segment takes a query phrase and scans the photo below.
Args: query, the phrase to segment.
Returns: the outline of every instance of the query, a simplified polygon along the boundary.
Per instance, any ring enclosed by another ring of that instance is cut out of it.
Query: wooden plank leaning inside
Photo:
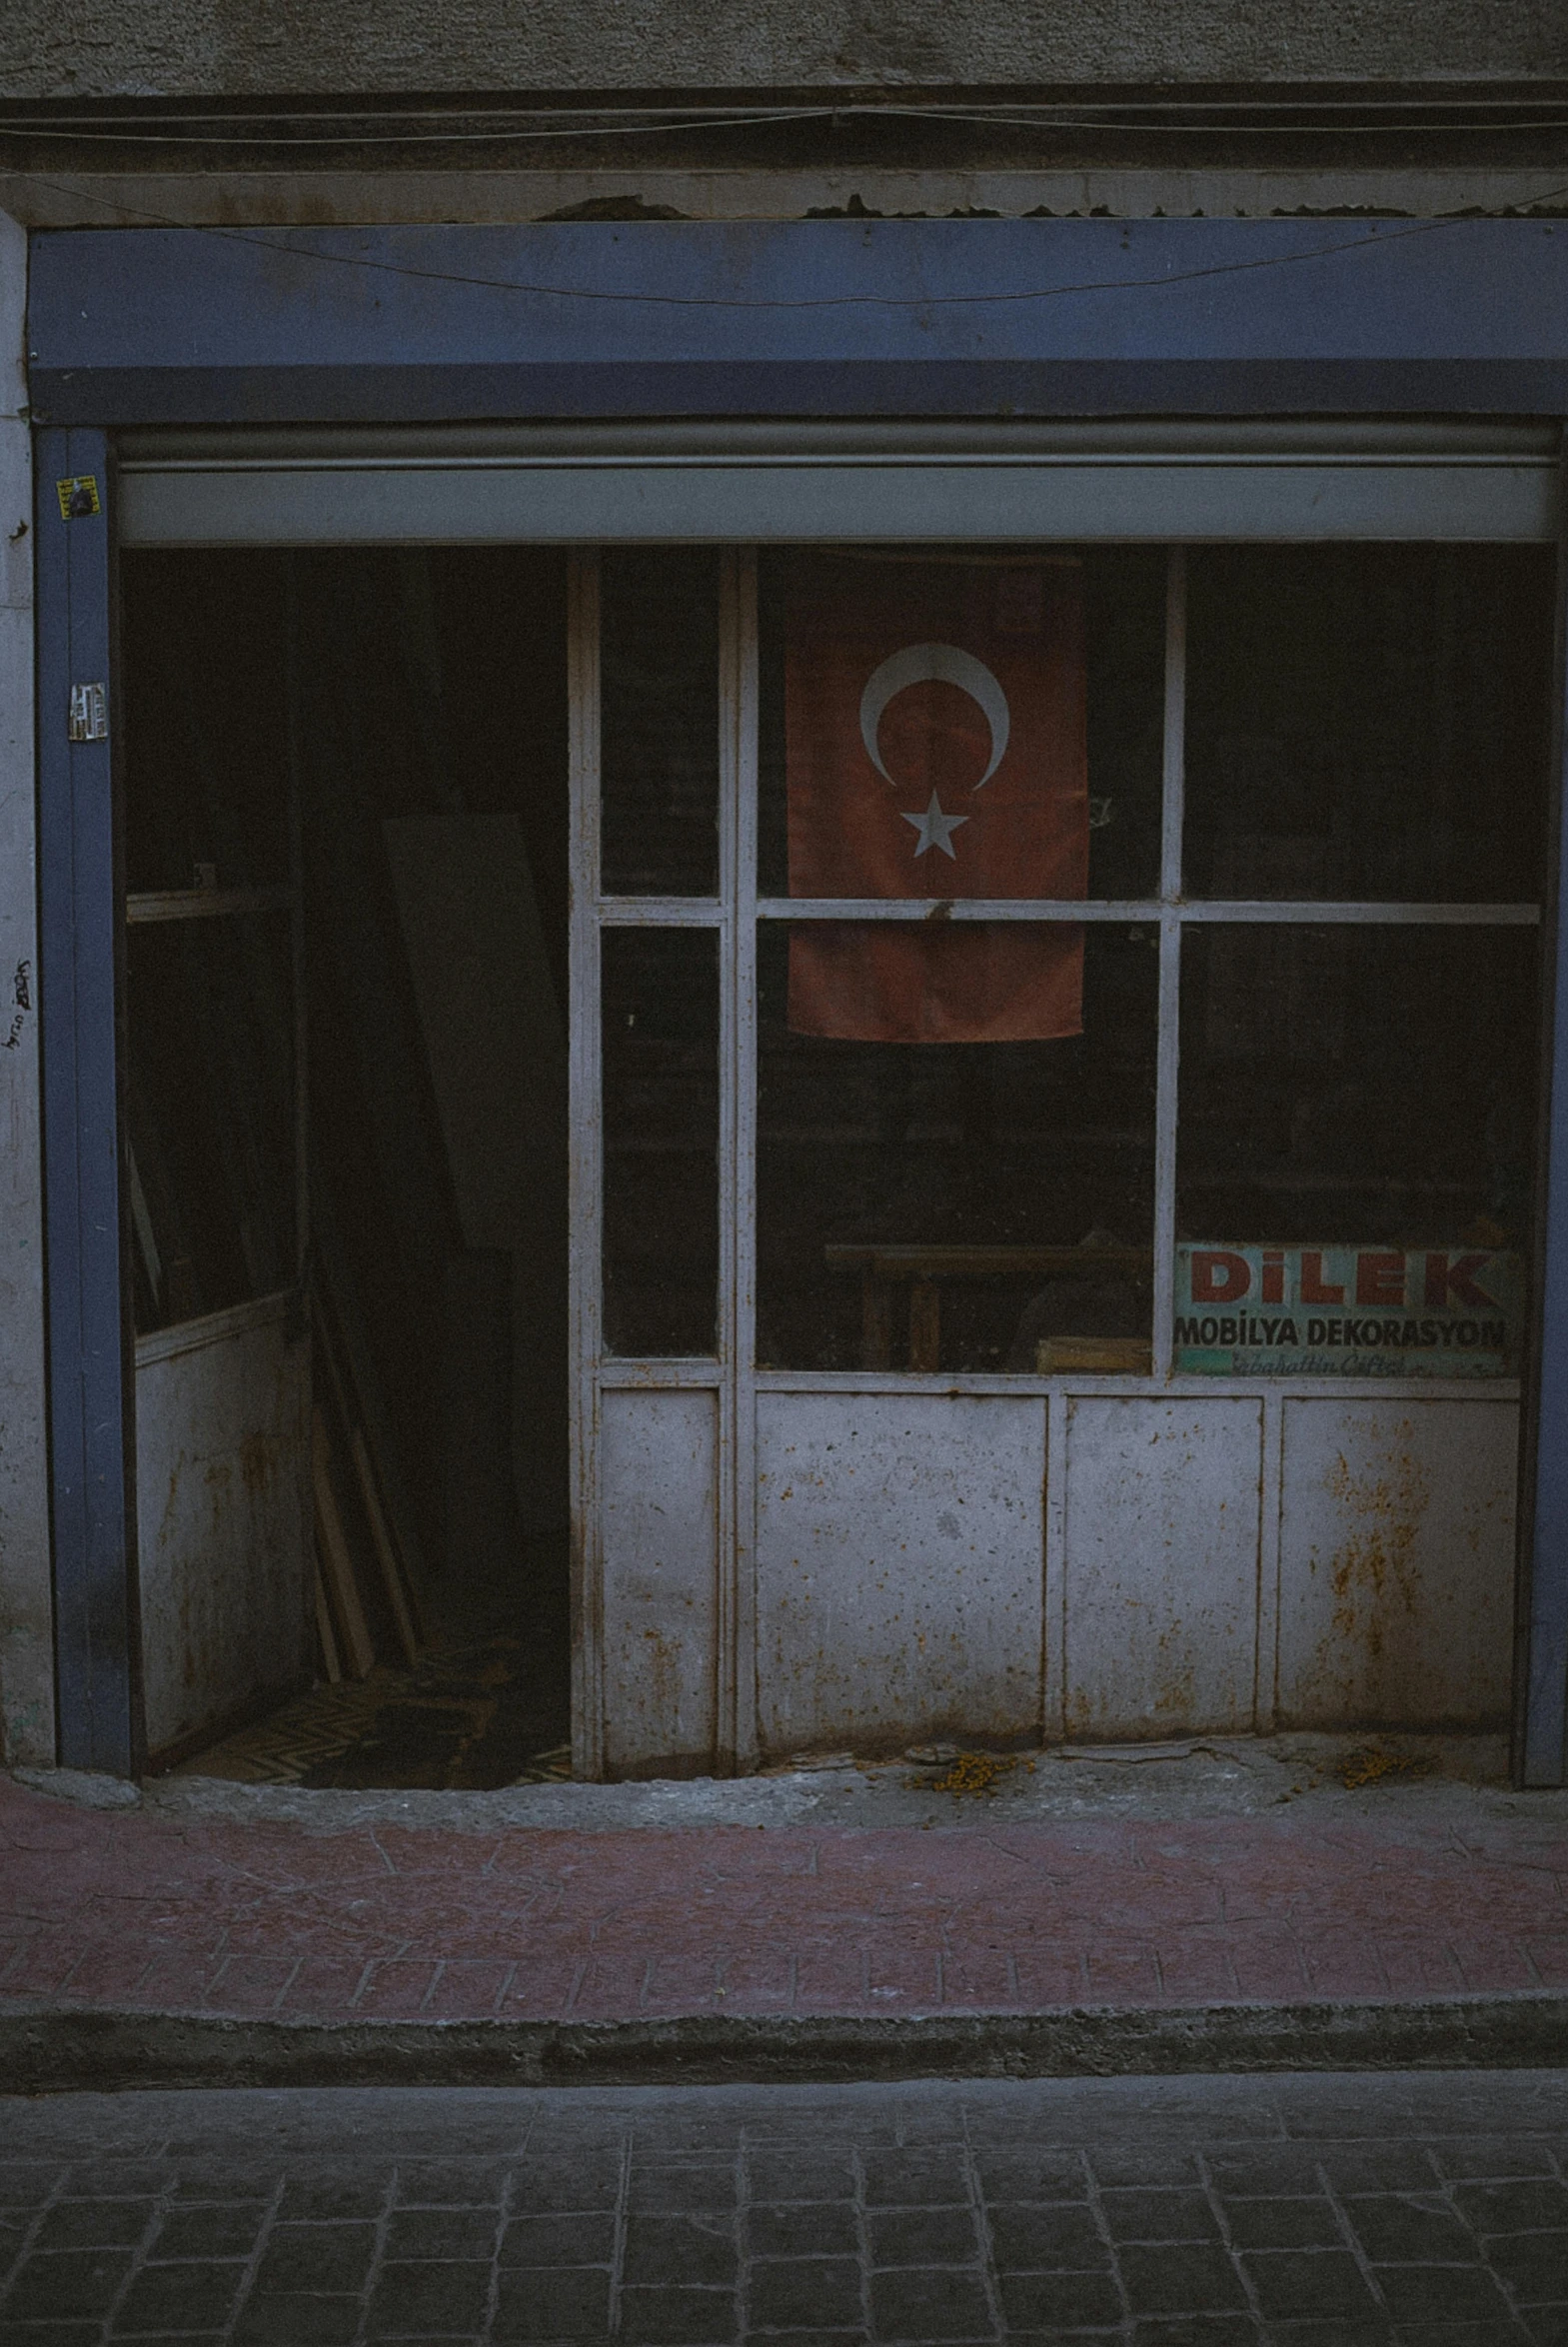
[[[363,1679],[375,1664],[376,1655],[363,1605],[335,1479],[332,1445],[324,1415],[319,1403],[312,1412],[312,1461],[318,1559],[350,1676]]]

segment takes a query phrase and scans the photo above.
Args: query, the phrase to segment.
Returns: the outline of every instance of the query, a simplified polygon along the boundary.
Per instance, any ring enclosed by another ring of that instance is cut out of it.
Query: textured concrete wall
[[[1525,78],[1568,73],[1568,13],[1559,0],[1521,0],[1485,9],[1468,0],[1081,0],[1071,9],[1049,0],[838,0],[810,9],[793,0],[741,0],[698,6],[689,0],[278,0],[263,10],[246,0],[8,0],[0,19],[0,91],[15,96],[579,90],[938,84]]]
[[[35,898],[31,467],[23,375],[26,233],[0,213],[0,1750],[9,1761],[52,1762],[55,1748],[52,1629],[45,1435],[37,961]]]

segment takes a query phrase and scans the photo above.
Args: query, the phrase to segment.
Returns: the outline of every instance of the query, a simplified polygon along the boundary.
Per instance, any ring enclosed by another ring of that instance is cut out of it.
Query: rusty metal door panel
[[[136,1372],[138,1527],[148,1749],[155,1756],[258,1701],[297,1689],[310,1675],[308,1602],[312,1530],[309,1457],[310,1343],[286,1297],[141,1339]]]
[[[1518,1409],[1512,1402],[1400,1398],[1386,1403],[1302,1397],[1284,1402],[1278,1665],[1279,1722],[1303,1726],[1502,1727],[1508,1716],[1514,1577]]]
[[[1180,1398],[1094,1396],[1066,1401],[1064,1632],[1065,1725],[1068,1736],[1145,1738],[1205,1730],[1245,1732],[1254,1722],[1263,1404],[1253,1396]]]
[[[1045,1409],[1039,1397],[763,1393],[758,1401],[758,1570],[759,1732],[764,1752],[776,1756],[824,1745],[893,1749],[919,1735],[1022,1737],[1036,1732],[1040,1716]]]
[[[707,1773],[714,1770],[717,1720],[718,1439],[719,1395],[713,1388],[681,1390],[610,1389],[601,1394],[599,1462],[603,1496],[604,1705],[607,1770],[612,1777]]]

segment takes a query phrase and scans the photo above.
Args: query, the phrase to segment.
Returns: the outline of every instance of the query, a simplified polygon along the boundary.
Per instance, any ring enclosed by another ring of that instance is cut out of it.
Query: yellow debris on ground
[[[1394,1774],[1425,1773],[1434,1765],[1429,1754],[1400,1754],[1375,1745],[1357,1749],[1346,1756],[1341,1767],[1341,1780],[1347,1790],[1356,1790]]]
[[[1015,1756],[1000,1756],[978,1751],[965,1751],[958,1754],[944,1774],[934,1779],[932,1789],[960,1794],[984,1795],[992,1792],[997,1779],[1018,1765]]]

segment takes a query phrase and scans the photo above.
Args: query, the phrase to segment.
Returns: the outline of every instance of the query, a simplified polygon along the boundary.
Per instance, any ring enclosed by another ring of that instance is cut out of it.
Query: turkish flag
[[[1006,564],[803,557],[790,567],[785,623],[785,726],[789,895],[808,898],[1082,898],[1087,888],[1088,822],[1082,569],[1073,561]],[[1083,933],[1079,925],[804,924],[790,933],[788,1028],[822,1038],[910,1043],[1044,1040],[1081,1033]]]

